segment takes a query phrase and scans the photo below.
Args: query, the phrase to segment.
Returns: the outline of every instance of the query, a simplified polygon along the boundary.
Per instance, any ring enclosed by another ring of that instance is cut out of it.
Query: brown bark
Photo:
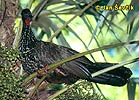
[[[4,46],[9,48],[13,46],[12,45],[14,38],[15,35],[13,30],[14,26],[15,19],[18,11],[18,0],[1,0],[0,5],[0,41]]]

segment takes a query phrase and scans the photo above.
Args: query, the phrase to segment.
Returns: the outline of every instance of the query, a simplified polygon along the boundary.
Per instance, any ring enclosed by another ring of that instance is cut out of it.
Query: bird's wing
[[[37,51],[38,58],[44,65],[48,65],[54,63],[54,62],[64,60],[64,59],[69,57],[73,55],[79,53],[69,48],[62,46],[57,45],[52,43],[44,42],[42,42],[40,48],[44,48],[43,49],[39,49],[39,51]],[[85,79],[89,79],[91,76],[91,74],[85,66],[90,61],[87,58],[83,57],[81,57],[81,58],[70,61],[65,63],[60,66],[62,68],[69,74],[73,74],[81,78]]]

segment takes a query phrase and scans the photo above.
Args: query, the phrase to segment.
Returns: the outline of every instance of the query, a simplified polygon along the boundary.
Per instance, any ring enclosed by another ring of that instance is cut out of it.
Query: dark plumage
[[[55,62],[69,57],[73,55],[78,53],[78,52],[69,48],[51,43],[49,42],[38,41],[35,37],[31,29],[30,24],[30,23],[32,19],[32,15],[29,9],[24,9],[22,12],[23,27],[21,36],[19,49],[22,53],[21,55],[22,61],[22,65],[25,71],[29,74],[30,74],[42,68],[47,65],[48,65],[49,68],[49,65]],[[49,76],[46,80],[49,82],[58,83],[62,83],[71,84],[75,82],[79,79],[84,79],[93,82],[98,83],[111,85],[116,86],[122,86],[126,84],[132,73],[129,68],[121,67],[103,74],[93,78],[91,77],[91,73],[93,73],[104,68],[114,65],[113,63],[94,63],[84,56],[81,57],[76,59],[65,63],[56,68],[55,70],[51,72]]]

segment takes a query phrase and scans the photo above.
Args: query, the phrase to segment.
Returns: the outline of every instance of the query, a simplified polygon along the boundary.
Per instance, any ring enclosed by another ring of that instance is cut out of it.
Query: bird
[[[23,24],[22,31],[19,43],[19,51],[21,52],[20,56],[22,65],[25,72],[30,75],[31,74],[47,66],[49,67],[49,65],[67,58],[79,53],[79,52],[76,51],[70,48],[60,45],[55,44],[51,42],[45,42],[37,39],[34,34],[31,28],[31,24],[33,16],[31,12],[28,8],[24,9],[23,9],[21,13],[22,19]],[[80,79],[86,80],[91,82],[103,84],[107,85],[118,86],[124,86],[128,81],[132,74],[132,72],[130,69],[123,66],[122,66],[118,68],[107,72],[102,74],[95,77],[92,77],[91,74],[103,69],[114,65],[118,63],[97,62],[94,63],[85,56],[83,56],[76,59],[66,62],[65,63],[58,66],[54,70],[49,73],[46,72],[46,74],[50,74],[46,78],[45,80],[50,83],[52,83],[59,84],[64,83],[68,85],[72,84],[76,82]]]

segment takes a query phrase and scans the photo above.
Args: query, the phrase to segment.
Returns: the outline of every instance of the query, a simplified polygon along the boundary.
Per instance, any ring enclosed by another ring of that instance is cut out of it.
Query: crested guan
[[[32,17],[33,17],[29,9],[24,9],[21,14],[22,16],[23,25],[22,32],[19,44],[19,49],[21,53],[20,58],[21,56],[22,61],[21,62],[24,70],[29,74],[30,74],[37,71],[38,70],[42,69],[44,66],[49,65],[57,61],[59,61],[69,57],[78,53],[78,52],[69,48],[51,43],[49,42],[45,42],[37,40],[34,35],[31,29],[30,22],[32,21]],[[131,70],[123,66],[108,72],[107,72],[95,77],[91,77],[91,73],[93,73],[97,71],[113,65],[115,65],[115,63],[94,63],[84,56],[81,57],[76,59],[65,63],[59,66],[50,73],[49,77],[46,78],[47,81],[51,83],[62,83],[71,84],[76,82],[77,80],[82,79],[88,80],[88,81],[97,83],[110,85],[115,86],[121,86],[125,85],[132,74]]]

